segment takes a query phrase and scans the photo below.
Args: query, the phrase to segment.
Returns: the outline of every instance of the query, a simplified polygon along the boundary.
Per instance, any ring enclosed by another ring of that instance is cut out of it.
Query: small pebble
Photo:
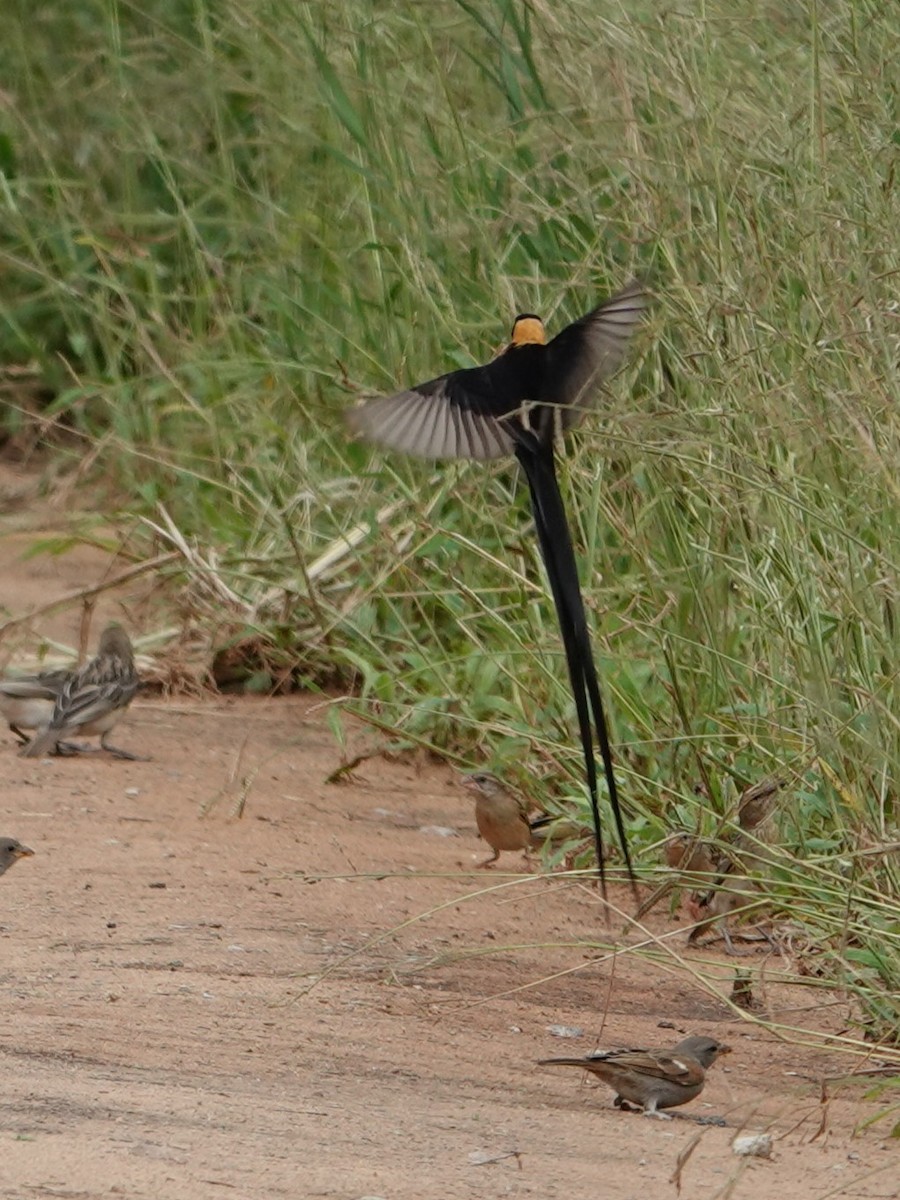
[[[763,1158],[770,1158],[773,1146],[772,1135],[765,1133],[738,1134],[732,1141],[732,1152],[740,1156],[751,1156]]]
[[[571,1027],[563,1025],[552,1025],[545,1028],[552,1036],[560,1038],[579,1038],[584,1036],[584,1030],[578,1027]]]

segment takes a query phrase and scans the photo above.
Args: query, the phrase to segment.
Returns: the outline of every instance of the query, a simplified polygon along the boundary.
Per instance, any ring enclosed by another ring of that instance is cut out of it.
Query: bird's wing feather
[[[547,344],[546,386],[553,393],[540,396],[543,402],[563,407],[563,428],[570,428],[578,423],[593,399],[597,386],[616,371],[623,361],[629,339],[644,316],[649,303],[647,294],[639,280],[632,280],[624,289],[587,314],[564,329]]]
[[[116,680],[100,683],[86,682],[65,691],[57,700],[50,726],[50,730],[70,729],[89,724],[105,714],[129,704],[138,690],[139,683],[137,677],[120,680]]]
[[[514,441],[499,420],[519,407],[526,396],[522,393],[521,373],[505,354],[484,366],[455,371],[396,394],[367,401],[347,414],[349,425],[355,434],[390,448],[428,459],[459,458],[485,460],[511,455]],[[517,348],[513,353],[519,357],[526,348]]]
[[[18,679],[7,679],[0,681],[0,695],[4,695],[12,699],[38,699],[55,701],[60,688],[51,686],[42,681],[40,677],[27,677]]]
[[[597,1055],[598,1060],[612,1062],[616,1065],[645,1075],[687,1085],[695,1084],[699,1065],[689,1057],[676,1056],[672,1053],[631,1050],[606,1055]]]

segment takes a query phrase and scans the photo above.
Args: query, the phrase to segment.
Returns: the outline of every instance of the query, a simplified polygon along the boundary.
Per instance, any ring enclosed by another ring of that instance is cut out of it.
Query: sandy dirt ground
[[[469,795],[437,764],[367,760],[345,784],[326,783],[340,761],[321,699],[140,699],[117,730],[116,742],[149,758],[123,763],[102,754],[31,762],[17,757],[13,737],[0,730],[0,834],[16,836],[36,851],[1,878],[0,1197],[423,1199],[484,1197],[894,1198],[900,1192],[900,1150],[888,1137],[891,1119],[863,1124],[888,1106],[858,1084],[829,1083],[823,1098],[821,1078],[848,1070],[849,1060],[821,1046],[787,1045],[728,1007],[735,966],[751,967],[761,1014],[826,1032],[844,1028],[847,1008],[828,992],[770,981],[786,962],[769,948],[737,961],[712,948],[652,957],[605,951],[622,929],[607,925],[595,889],[560,875],[529,876],[506,854],[500,872],[473,869],[486,853],[477,840]],[[686,1032],[710,1033],[734,1047],[684,1114],[725,1118],[725,1127],[618,1112],[607,1089],[576,1072],[539,1068],[534,1060],[603,1046],[674,1044]],[[109,566],[88,551],[23,561],[21,532],[1,536],[0,602],[9,616],[96,581]],[[736,1131],[765,1130],[774,1136],[771,1159],[738,1158],[730,1147]],[[33,621],[34,628],[73,645],[80,613],[70,610]],[[648,919],[652,932],[685,952],[684,935],[664,907]],[[128,620],[136,609],[107,596],[97,610]]]

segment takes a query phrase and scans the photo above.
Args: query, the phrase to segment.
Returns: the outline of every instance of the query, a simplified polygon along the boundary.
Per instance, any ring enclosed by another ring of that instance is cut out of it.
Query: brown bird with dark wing
[[[596,1075],[615,1092],[614,1106],[622,1108],[625,1103],[641,1107],[646,1115],[668,1117],[662,1110],[686,1104],[699,1096],[704,1087],[706,1071],[719,1056],[730,1052],[730,1047],[710,1037],[696,1035],[684,1039],[671,1050],[628,1049],[600,1052],[580,1058],[552,1058],[539,1061],[539,1065],[558,1065],[580,1067]]]
[[[599,871],[603,880],[603,855],[591,717],[601,751],[609,797],[626,866],[632,871],[619,803],[606,724],[571,537],[556,474],[554,444],[561,433],[578,425],[594,400],[600,384],[621,366],[629,339],[645,313],[649,300],[640,282],[635,281],[547,341],[542,320],[533,314],[522,314],[515,319],[510,344],[493,361],[481,366],[454,371],[388,397],[370,400],[347,415],[355,434],[390,448],[429,459],[460,458],[487,460],[515,454],[527,477],[538,540],[555,603],[575,703],[593,820]]]
[[[504,786],[497,777],[488,772],[476,772],[462,777],[462,786],[475,793],[475,812],[476,824],[480,835],[493,850],[492,856],[477,865],[482,868],[487,868],[497,861],[501,852],[523,850],[527,861],[533,844],[531,823],[528,808],[524,801]]]
[[[462,777],[462,786],[476,793],[475,816],[480,836],[489,844],[494,852],[490,858],[478,865],[483,868],[490,867],[499,857],[501,851],[523,850],[527,861],[530,850],[556,845],[564,841],[590,835],[589,831],[567,818],[546,814],[531,817],[527,803],[508,788],[491,772],[479,771]]]
[[[125,630],[116,623],[111,623],[102,631],[97,655],[79,670],[71,672],[57,694],[49,723],[19,753],[25,757],[37,757],[45,754],[78,752],[63,741],[68,735],[99,736],[101,747],[116,757],[133,760],[139,756],[108,744],[108,734],[126,710],[140,687],[140,681],[135,669],[132,645]]]

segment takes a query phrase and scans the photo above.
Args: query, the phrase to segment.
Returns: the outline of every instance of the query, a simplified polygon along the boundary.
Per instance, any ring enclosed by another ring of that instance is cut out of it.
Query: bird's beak
[[[13,852],[15,858],[28,857],[34,856],[35,851],[23,845],[19,845]]]
[[[717,1056],[721,1056],[732,1052],[732,1048],[728,1044],[723,1044],[718,1047]]]
[[[477,790],[478,786],[472,777],[467,775],[461,775],[458,779],[459,785],[468,790]]]

